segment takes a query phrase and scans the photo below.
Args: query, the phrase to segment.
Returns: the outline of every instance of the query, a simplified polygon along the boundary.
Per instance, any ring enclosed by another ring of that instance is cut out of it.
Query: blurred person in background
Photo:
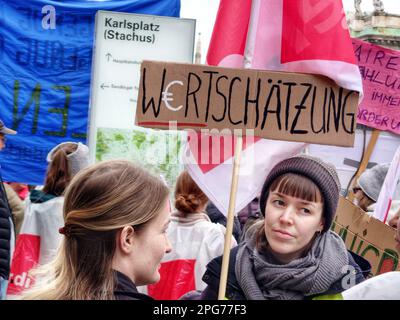
[[[15,239],[15,235],[13,219],[11,208],[9,204],[8,197],[16,193],[11,188],[7,193],[5,185],[2,180],[1,171],[0,173],[1,184],[0,193],[0,300],[5,298],[8,282],[10,271],[10,265],[12,253],[11,249],[14,245]],[[0,119],[0,151],[5,148],[6,135],[15,135],[17,132],[6,127]]]

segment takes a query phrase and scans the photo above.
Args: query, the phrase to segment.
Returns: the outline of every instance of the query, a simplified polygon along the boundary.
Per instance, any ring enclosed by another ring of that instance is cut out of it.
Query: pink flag
[[[361,92],[362,88],[361,78],[355,60],[353,48],[347,28],[341,0],[275,0],[271,1],[261,0],[221,0],[207,56],[207,64],[220,66],[322,74],[331,78],[343,87]],[[234,148],[234,138],[226,135],[218,137],[203,134],[199,135],[192,133],[183,156],[185,165],[192,177],[222,213],[227,214],[228,210]],[[239,211],[258,194],[267,175],[274,165],[284,159],[299,153],[306,144],[262,139],[246,136],[244,139],[235,212]]]
[[[207,59],[207,64],[210,65],[243,68],[243,59],[251,11],[251,0],[221,0],[208,50]]]

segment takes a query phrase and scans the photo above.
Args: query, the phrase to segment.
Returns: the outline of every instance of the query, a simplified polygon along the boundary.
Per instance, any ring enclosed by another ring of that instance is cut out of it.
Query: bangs
[[[301,175],[296,174],[292,173],[287,173],[278,177],[271,185],[269,192],[278,192],[290,196],[312,202],[323,202],[323,198],[321,193],[319,189],[315,183],[311,180]]]

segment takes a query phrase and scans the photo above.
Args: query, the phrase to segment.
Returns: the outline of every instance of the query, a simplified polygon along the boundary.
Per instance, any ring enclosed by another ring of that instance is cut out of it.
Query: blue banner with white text
[[[79,0],[59,1],[43,0],[0,0],[0,119],[9,127],[19,132],[14,136],[8,135],[5,149],[0,152],[1,173],[4,181],[13,181],[36,185],[43,184],[47,165],[46,158],[48,151],[63,141],[76,141],[86,142],[88,114],[95,13],[101,10],[179,17],[181,0],[105,0],[101,1]]]

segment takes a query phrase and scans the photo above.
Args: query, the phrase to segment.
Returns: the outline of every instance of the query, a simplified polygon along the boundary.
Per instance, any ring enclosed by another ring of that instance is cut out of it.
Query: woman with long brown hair
[[[83,170],[75,176],[66,190],[63,210],[64,225],[59,232],[65,236],[54,261],[36,270],[37,281],[35,286],[24,294],[24,299],[55,299],[69,300],[84,299],[97,300],[120,299],[124,300],[135,299],[149,299],[144,295],[139,293],[135,287],[159,281],[160,262],[166,252],[172,250],[166,234],[170,216],[168,198],[169,191],[162,181],[129,162],[122,159],[95,164]]]

